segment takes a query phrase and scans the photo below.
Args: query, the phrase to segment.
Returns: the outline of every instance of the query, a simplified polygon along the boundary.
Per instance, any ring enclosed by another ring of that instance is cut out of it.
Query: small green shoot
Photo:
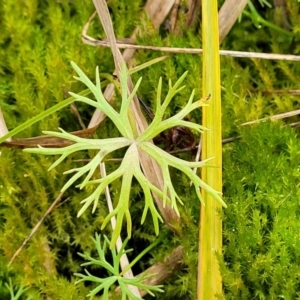
[[[20,299],[21,295],[27,290],[30,288],[28,287],[29,288],[24,288],[21,284],[20,286],[16,294],[15,295],[14,289],[11,278],[9,278],[9,284],[5,283],[5,285],[9,291],[10,293],[11,299],[9,300],[16,300]],[[32,298],[27,298],[27,300],[29,300]]]
[[[121,290],[122,300],[130,299],[135,300],[139,300],[142,298],[139,298],[132,293],[128,287],[128,285],[135,286],[146,291],[150,295],[154,296],[153,292],[163,292],[161,285],[157,286],[147,285],[142,282],[153,276],[145,276],[130,278],[124,278],[121,274],[119,268],[120,264],[120,260],[123,255],[132,251],[132,249],[126,250],[125,249],[128,241],[128,237],[123,244],[118,254],[116,248],[112,246],[111,251],[113,262],[111,265],[106,259],[105,255],[108,245],[111,243],[108,238],[104,235],[104,240],[102,245],[101,240],[101,235],[96,234],[95,239],[93,239],[95,245],[99,256],[99,258],[93,258],[87,254],[83,254],[79,253],[80,256],[84,258],[87,262],[82,264],[81,266],[86,266],[93,265],[100,266],[106,269],[110,276],[105,278],[101,278],[94,276],[85,270],[86,275],[75,273],[74,275],[82,278],[76,282],[76,284],[85,281],[93,282],[99,284],[97,287],[90,291],[90,292],[87,296],[91,299],[99,292],[103,291],[103,299],[109,299],[109,292],[114,286],[114,284],[118,284]]]
[[[291,36],[290,37],[294,36],[293,33],[290,32],[281,28],[282,27],[277,26],[274,24],[268,21],[267,21],[260,15],[251,1],[248,1],[248,5],[250,12],[249,12],[246,10],[243,11],[243,14],[250,18],[255,26],[259,29],[263,26],[261,25],[263,25],[272,29],[287,36]],[[260,1],[262,6],[265,4],[267,6],[271,5],[267,2],[268,1],[262,0]]]

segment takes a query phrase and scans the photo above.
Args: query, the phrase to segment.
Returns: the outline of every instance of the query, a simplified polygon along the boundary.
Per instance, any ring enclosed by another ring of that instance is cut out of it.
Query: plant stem
[[[203,133],[202,159],[213,158],[212,162],[218,168],[202,168],[202,180],[217,191],[221,191],[222,187],[222,148],[221,125],[221,100],[220,77],[219,40],[218,13],[217,0],[202,0],[202,30],[203,52],[203,98],[210,94],[211,98],[208,102],[209,106],[203,108],[203,126],[211,129]],[[212,198],[206,191],[202,190],[202,193],[205,206],[201,206],[199,247],[198,274],[198,300],[206,300],[217,299],[216,295],[222,293],[222,279],[220,273],[216,253],[221,254],[222,248],[222,225],[219,213],[221,206],[219,202]]]
[[[243,14],[252,19],[254,25],[258,28],[262,27],[261,26],[260,24],[261,24],[274,30],[275,30],[280,33],[288,36],[293,37],[294,35],[293,33],[281,28],[282,27],[277,26],[274,24],[265,20],[265,19],[260,16],[255,7],[252,3],[250,0],[248,3],[248,5],[250,9],[250,13],[244,9]]]

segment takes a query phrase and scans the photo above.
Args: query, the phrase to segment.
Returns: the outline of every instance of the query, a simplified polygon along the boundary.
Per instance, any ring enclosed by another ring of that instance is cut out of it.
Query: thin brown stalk
[[[121,39],[117,39],[116,44],[119,49],[126,49],[145,50],[158,51],[163,52],[174,53],[197,54],[202,54],[203,50],[200,48],[189,48],[167,47],[152,46],[142,45],[138,45],[131,43],[127,43]],[[244,58],[254,58],[272,60],[297,61],[300,61],[300,56],[294,55],[276,54],[270,53],[248,52],[241,51],[219,50],[219,55],[226,56]],[[85,32],[82,32],[82,38],[83,42],[89,45],[97,47],[110,47],[107,41],[102,39],[95,39],[85,34]]]
[[[180,4],[180,0],[175,0],[175,4],[174,2],[170,15],[169,21],[170,25],[170,29],[172,33],[174,33],[178,34],[178,27],[176,26],[177,24],[178,12]]]
[[[200,14],[201,2],[201,0],[193,0],[188,2],[188,9],[186,21],[186,26],[189,28],[194,26]]]
[[[18,255],[19,255],[22,250],[27,243],[31,238],[37,231],[43,222],[44,220],[50,213],[61,199],[64,193],[62,192],[61,192],[54,201],[49,208],[45,213],[38,223],[37,223],[31,231],[30,233],[25,239],[20,247],[14,254],[10,260],[8,264],[8,266],[10,266]]]
[[[272,116],[263,118],[252,121],[246,122],[239,125],[241,126],[250,125],[255,124],[269,120],[271,120],[272,121],[286,118],[298,115],[300,114],[300,109],[297,109],[292,111],[280,114],[279,114]]]
[[[283,95],[290,94],[288,95],[299,96],[300,94],[300,90],[248,90],[251,92],[256,93],[260,93],[264,95],[269,95],[274,94]]]

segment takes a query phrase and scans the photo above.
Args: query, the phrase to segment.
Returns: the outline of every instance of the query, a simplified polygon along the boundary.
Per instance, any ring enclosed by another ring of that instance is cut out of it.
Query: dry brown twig
[[[297,109],[292,111],[280,114],[279,114],[272,116],[259,119],[252,121],[246,122],[239,125],[242,126],[255,124],[269,120],[273,121],[276,120],[287,118],[293,116],[299,115],[300,113],[300,109]]]
[[[34,227],[31,231],[30,233],[23,242],[19,249],[16,251],[10,260],[8,264],[9,267],[15,259],[19,254],[27,243],[36,232],[41,225],[48,214],[53,210],[56,205],[61,199],[64,193],[62,192],[61,192],[54,201],[46,212],[40,220]]]
[[[264,95],[269,95],[273,94],[284,95],[288,94],[294,96],[299,96],[300,94],[300,90],[248,90],[251,92],[260,93]]]
[[[203,50],[199,48],[188,48],[166,47],[151,46],[141,45],[137,45],[132,42],[134,41],[121,39],[116,39],[116,46],[120,49],[148,50],[172,53],[198,54],[202,54]],[[300,56],[294,55],[276,54],[268,53],[248,52],[240,51],[220,50],[219,52],[221,56],[226,56],[244,58],[254,58],[272,60],[300,61]],[[96,39],[87,35],[87,31],[92,20],[91,18],[86,24],[82,32],[82,41],[87,44],[92,46],[99,47],[110,47],[106,39]]]
[[[194,26],[200,14],[201,2],[201,0],[190,0],[187,2],[188,8],[188,10],[186,20],[186,26],[189,28]]]
[[[169,21],[170,25],[170,30],[173,34],[174,33],[178,34],[179,30],[177,26],[176,26],[177,24],[178,14],[180,3],[181,0],[175,0],[175,1],[171,10],[170,15]]]

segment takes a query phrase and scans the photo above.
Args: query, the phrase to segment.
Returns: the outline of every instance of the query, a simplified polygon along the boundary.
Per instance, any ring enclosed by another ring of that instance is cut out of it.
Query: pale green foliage
[[[21,295],[27,290],[30,288],[25,288],[21,285],[18,289],[17,293],[15,295],[14,287],[12,283],[12,281],[10,277],[9,279],[9,284],[5,283],[5,285],[9,291],[11,298],[10,300],[16,300],[20,299]],[[27,298],[27,300],[29,300],[32,298]]]
[[[186,76],[186,71],[174,85],[169,80],[169,90],[162,104],[161,97],[162,80],[159,81],[157,93],[155,118],[148,128],[136,138],[130,122],[130,104],[142,80],[140,78],[131,94],[127,96],[127,71],[123,66],[121,77],[121,87],[122,101],[119,114],[105,99],[101,91],[98,67],[96,71],[96,86],[90,80],[76,64],[71,63],[78,75],[77,79],[85,84],[95,97],[95,101],[81,95],[70,93],[77,101],[81,101],[101,110],[111,119],[123,137],[119,137],[99,140],[86,139],[74,136],[62,130],[61,133],[51,132],[43,132],[49,135],[73,141],[75,144],[64,148],[48,149],[41,148],[37,149],[26,149],[27,152],[49,155],[62,155],[50,168],[54,168],[69,155],[80,150],[99,149],[98,154],[85,166],[67,171],[66,173],[76,172],[61,190],[64,191],[80,177],[87,172],[86,177],[79,186],[81,189],[90,184],[98,184],[91,195],[82,201],[83,205],[77,216],[81,216],[92,203],[94,212],[97,206],[99,198],[106,186],[122,176],[122,185],[118,204],[115,208],[105,219],[102,225],[103,229],[114,215],[117,219],[117,224],[112,237],[112,247],[120,234],[124,217],[126,218],[128,236],[131,237],[131,218],[129,207],[130,191],[133,177],[135,177],[141,186],[145,196],[145,205],[140,223],[145,221],[148,210],[151,212],[156,234],[160,231],[158,221],[162,219],[155,207],[151,191],[163,198],[164,204],[169,203],[179,215],[177,201],[181,202],[172,184],[169,167],[174,167],[187,175],[194,185],[199,199],[202,201],[199,189],[203,188],[225,206],[219,194],[202,181],[192,170],[192,168],[205,166],[208,161],[196,162],[188,162],[171,155],[153,144],[151,139],[166,129],[176,126],[184,126],[201,132],[202,126],[182,119],[192,111],[204,105],[202,100],[193,103],[193,92],[184,108],[175,115],[163,121],[164,113],[173,97],[183,89],[180,85]],[[106,177],[96,180],[90,180],[100,162],[110,153],[125,146],[129,146],[119,167]],[[140,151],[145,152],[155,160],[161,166],[164,183],[164,187],[162,191],[157,188],[146,178],[141,170],[140,164],[141,156]]]
[[[84,281],[89,281],[94,282],[99,284],[97,287],[90,291],[90,292],[87,296],[91,299],[98,293],[103,290],[103,299],[109,299],[109,292],[112,286],[117,283],[121,290],[122,300],[126,300],[128,295],[129,299],[136,300],[142,299],[133,294],[128,287],[128,283],[129,285],[138,287],[140,289],[146,290],[149,295],[155,296],[152,292],[164,292],[159,288],[163,286],[157,286],[149,285],[142,283],[145,279],[153,276],[143,276],[131,278],[126,278],[121,275],[119,271],[120,260],[123,255],[132,251],[133,249],[125,250],[126,244],[127,246],[128,238],[124,241],[120,250],[118,254],[114,246],[111,250],[113,264],[110,264],[106,259],[105,255],[107,247],[110,243],[109,239],[105,235],[103,244],[101,246],[101,235],[96,234],[95,239],[93,239],[95,245],[99,256],[99,258],[93,258],[87,254],[78,254],[88,261],[88,262],[82,264],[82,266],[94,265],[103,267],[109,272],[110,276],[105,278],[100,278],[92,275],[86,269],[85,271],[87,275],[79,274],[81,273],[75,273],[76,276],[82,278],[75,283],[78,283]]]

